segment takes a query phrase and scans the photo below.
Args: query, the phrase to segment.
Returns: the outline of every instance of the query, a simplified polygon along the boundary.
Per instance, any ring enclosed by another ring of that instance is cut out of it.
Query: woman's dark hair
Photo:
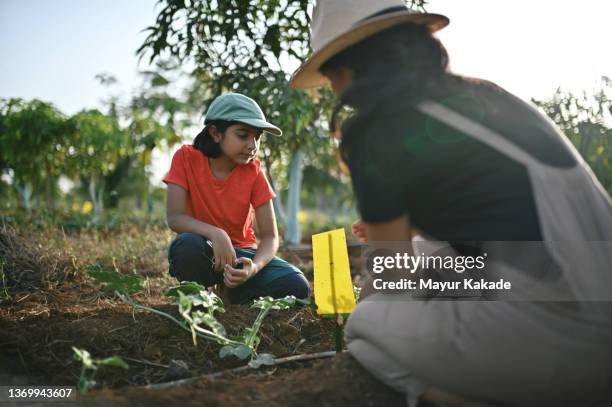
[[[221,154],[221,150],[218,143],[215,142],[209,132],[210,126],[214,126],[223,135],[229,126],[239,123],[235,121],[217,120],[212,120],[207,123],[203,129],[195,138],[192,145],[195,148],[210,158],[218,158]]]
[[[340,146],[341,157],[347,162],[347,148],[363,122],[386,98],[393,97],[416,102],[422,98],[425,85],[434,81],[447,73],[449,60],[446,50],[437,38],[425,27],[410,23],[404,23],[382,31],[351,46],[329,59],[321,67],[319,71],[323,72],[343,67],[348,68],[353,71],[353,80],[340,97],[332,115],[330,123],[331,131],[335,131],[337,117],[342,107],[349,105],[355,109],[355,113],[342,126],[343,139]]]

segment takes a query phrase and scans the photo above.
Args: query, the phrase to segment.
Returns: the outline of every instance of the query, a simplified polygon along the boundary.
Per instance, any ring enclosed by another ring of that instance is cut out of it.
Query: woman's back
[[[543,240],[534,204],[532,188],[525,167],[502,153],[418,110],[401,86],[396,86],[370,114],[358,134],[349,134],[359,142],[350,143],[349,164],[362,215],[365,221],[379,221],[391,219],[401,210],[408,213],[412,222],[419,228],[435,239],[449,241],[520,241]],[[509,141],[544,164],[561,168],[573,167],[576,160],[553,126],[531,107],[500,88],[488,82],[447,75],[441,82],[431,84],[426,90],[427,98],[443,105],[501,134]],[[380,190],[380,194],[371,194],[372,188]]]

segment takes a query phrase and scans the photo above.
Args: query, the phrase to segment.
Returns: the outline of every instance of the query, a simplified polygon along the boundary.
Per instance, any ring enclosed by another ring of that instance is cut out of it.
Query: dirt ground
[[[363,406],[404,406],[401,397],[375,380],[346,352],[332,357],[290,363],[209,378],[205,375],[241,366],[246,363],[235,358],[219,359],[219,345],[201,340],[194,347],[190,334],[163,317],[143,311],[133,312],[131,307],[103,292],[88,278],[74,272],[61,283],[41,288],[30,282],[25,288],[14,287],[0,305],[0,385],[76,385],[80,371],[80,362],[74,359],[72,346],[88,350],[96,359],[119,355],[129,364],[129,370],[102,366],[96,376],[96,387],[76,403],[70,401],[65,405],[118,406],[190,405],[233,406],[304,406],[309,405],[332,406],[346,405]],[[335,348],[334,321],[320,318],[309,306],[281,311],[272,311],[262,325],[259,352],[271,353],[278,357],[329,351]],[[147,272],[146,290],[134,297],[139,303],[179,316],[173,300],[163,295],[163,290],[177,282],[163,273]],[[258,311],[239,305],[227,305],[225,313],[217,317],[231,334],[236,334],[252,323]],[[284,258],[299,265],[312,281],[312,261],[309,250],[284,252]],[[188,377],[199,378],[188,384],[159,390],[148,389],[144,386],[174,381]],[[188,368],[177,370],[169,367],[177,361]],[[358,262],[358,253],[352,250],[351,261]]]

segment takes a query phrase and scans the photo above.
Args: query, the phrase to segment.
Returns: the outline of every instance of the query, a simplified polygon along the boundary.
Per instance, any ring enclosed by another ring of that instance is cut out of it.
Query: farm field
[[[15,385],[35,384],[76,386],[81,366],[71,347],[87,350],[95,358],[119,356],[129,365],[128,369],[105,366],[99,368],[95,377],[96,385],[84,396],[79,396],[79,405],[157,405],[171,401],[187,405],[339,405],[347,403],[358,406],[377,405],[384,399],[386,405],[404,405],[401,397],[380,384],[357,364],[347,353],[321,358],[210,376],[243,365],[247,363],[234,357],[219,358],[219,344],[201,340],[194,346],[191,335],[177,327],[175,323],[158,315],[132,308],[102,288],[82,270],[88,265],[97,264],[103,269],[137,274],[145,279],[144,290],[132,296],[140,304],[180,317],[173,298],[163,295],[165,289],[178,283],[167,272],[166,247],[173,234],[162,226],[148,226],[143,231],[134,226],[127,226],[111,231],[64,232],[49,228],[17,227],[4,224],[0,237],[5,285],[0,310],[0,382]],[[259,351],[280,357],[334,351],[334,321],[320,318],[310,306],[299,306],[285,310],[271,311],[261,326]],[[231,335],[251,325],[258,312],[247,305],[226,305],[226,312],[217,317]],[[298,265],[312,282],[312,260],[310,251],[302,249],[298,251],[284,251],[284,257]],[[178,386],[171,383],[191,377],[191,382]],[[359,252],[351,249],[351,262],[357,261]]]

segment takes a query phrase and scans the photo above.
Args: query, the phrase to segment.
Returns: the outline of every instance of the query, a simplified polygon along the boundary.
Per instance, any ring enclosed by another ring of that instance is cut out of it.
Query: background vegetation
[[[290,72],[282,67],[297,66],[308,54],[308,2],[304,0],[175,1],[161,0],[156,22],[146,29],[147,37],[137,52],[152,68],[142,73],[143,82],[130,99],[122,101],[114,96],[118,84],[111,74],[101,74],[96,77],[111,94],[101,110],[84,110],[69,117],[44,100],[0,99],[0,208],[4,219],[26,219],[30,222],[48,222],[68,228],[112,228],[126,221],[144,224],[164,225],[165,188],[151,184],[153,153],[157,150],[168,152],[191,140],[207,104],[220,93],[236,90],[254,97],[272,121],[285,130],[286,138],[267,137],[262,145],[260,158],[278,195],[274,205],[286,243],[296,243],[309,239],[311,232],[350,224],[357,216],[348,178],[340,171],[336,162],[335,147],[328,133],[327,118],[335,100],[328,88],[312,92],[291,90],[288,85]],[[607,191],[612,194],[612,81],[604,76],[592,89],[576,94],[560,89],[547,100],[533,100],[561,129],[587,161]],[[425,7],[424,0],[409,1],[413,7]]]

